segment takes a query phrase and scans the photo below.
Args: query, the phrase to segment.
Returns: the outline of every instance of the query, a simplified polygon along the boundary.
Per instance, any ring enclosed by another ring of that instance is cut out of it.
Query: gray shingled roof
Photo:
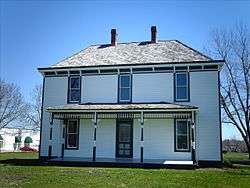
[[[180,42],[176,40],[167,40],[163,41],[158,41],[157,43],[143,42],[119,43],[115,46],[110,46],[109,44],[103,45],[93,45],[67,58],[52,66],[53,67],[64,67],[85,66],[116,65],[137,64],[160,63],[171,63],[186,62],[207,61],[211,61],[212,59],[191,48]]]
[[[169,110],[192,109],[197,109],[197,107],[193,106],[186,105],[182,105],[170,103],[162,103],[158,104],[69,104],[58,106],[48,107],[47,110],[53,112],[66,110],[73,111],[77,110],[81,111],[102,110],[126,110],[124,111],[131,110]]]

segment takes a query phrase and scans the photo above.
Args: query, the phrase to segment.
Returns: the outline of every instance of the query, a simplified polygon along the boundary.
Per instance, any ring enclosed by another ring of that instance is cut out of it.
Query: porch
[[[189,168],[195,168],[196,166],[193,161],[182,161],[178,160],[178,161],[174,160],[154,159],[144,159],[143,163],[142,164],[140,159],[126,158],[98,158],[94,161],[94,163],[92,158],[71,157],[66,157],[62,158],[53,158],[48,161],[49,163],[54,164],[76,165],[79,166],[94,166],[115,167],[139,167],[160,168]]]
[[[125,164],[130,165],[140,164],[151,165],[153,164],[162,166],[167,165],[193,165],[196,163],[195,154],[195,112],[198,108],[185,105],[167,104],[127,104],[119,105],[115,104],[105,105],[79,105],[79,104],[48,108],[48,111],[51,112],[51,130],[53,127],[54,120],[60,120],[62,129],[63,127],[62,136],[65,140],[57,142],[58,146],[61,150],[60,154],[56,156],[52,155],[52,143],[49,147],[49,157],[54,157],[49,161],[58,163],[61,162],[86,164],[90,163],[110,165],[116,164],[121,165]],[[175,119],[186,120],[188,124],[188,151],[183,151],[179,152],[175,151],[174,146],[176,139],[174,132],[175,126]],[[66,147],[67,143],[67,137],[65,135],[68,119],[79,119],[78,145],[76,150]],[[118,137],[121,133],[122,138]],[[118,132],[122,129],[122,133]]]

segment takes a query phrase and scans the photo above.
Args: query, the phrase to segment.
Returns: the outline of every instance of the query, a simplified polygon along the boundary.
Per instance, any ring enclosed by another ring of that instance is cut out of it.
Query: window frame
[[[185,72],[187,71],[183,72],[175,72],[174,75],[174,101],[177,102],[189,102],[190,100],[190,85],[189,72]],[[187,94],[186,98],[180,99],[177,98],[177,91],[178,87],[185,87],[186,89]],[[178,86],[177,83],[177,77],[179,76],[176,76],[181,74],[185,74],[186,78],[186,83],[187,81],[186,85]]]
[[[80,103],[81,101],[81,76],[72,76],[68,77],[68,103]],[[80,94],[79,99],[80,100],[76,101],[71,100],[71,91],[72,89],[75,90],[79,90],[79,96]],[[71,88],[71,79],[74,78],[78,78],[79,80],[79,88],[75,88]]]
[[[190,135],[190,124],[189,120],[185,119],[175,119],[174,124],[174,151],[177,152],[188,152],[192,151],[190,150],[191,146]],[[179,135],[182,136],[187,136],[187,149],[178,148],[178,137]],[[177,124],[179,123],[177,122],[184,122],[182,121],[186,122],[187,128],[187,134],[185,135],[183,134],[178,134],[177,128],[178,128]]]
[[[79,119],[68,119],[67,122],[66,127],[65,142],[65,149],[70,150],[78,150],[79,148],[79,126],[80,124]],[[75,134],[76,136],[76,147],[69,147],[68,144],[68,134]],[[77,129],[76,127],[77,132],[75,133],[68,133],[69,122],[71,121],[75,121],[77,122],[76,126],[77,124]]]
[[[118,84],[118,103],[131,103],[132,101],[132,75],[130,74],[121,74],[119,75]],[[122,77],[125,76],[129,76],[130,81],[129,83],[129,87],[122,87],[121,84],[121,77]],[[128,89],[129,89],[129,99],[127,100],[122,100],[121,97],[121,92],[123,88]]]

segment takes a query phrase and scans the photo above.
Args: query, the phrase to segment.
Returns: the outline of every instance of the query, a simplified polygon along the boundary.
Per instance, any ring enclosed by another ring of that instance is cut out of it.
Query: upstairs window
[[[188,73],[186,72],[178,72],[180,73],[175,73],[175,101],[189,101],[189,84]]]
[[[68,102],[71,103],[79,103],[80,101],[80,94],[81,90],[80,83],[80,77],[78,76],[76,77],[69,77],[69,81],[68,96]]]
[[[78,149],[78,143],[79,143],[78,139],[79,135],[78,130],[79,132],[79,128],[78,125],[79,127],[78,120],[76,119],[70,119],[72,120],[68,120],[66,130],[66,149]]]
[[[129,74],[122,74],[124,75],[120,75],[119,80],[119,102],[122,103],[126,103],[131,102],[131,75]]]
[[[176,120],[175,127],[175,151],[189,151],[189,139],[190,141],[189,134],[189,125],[187,120]]]

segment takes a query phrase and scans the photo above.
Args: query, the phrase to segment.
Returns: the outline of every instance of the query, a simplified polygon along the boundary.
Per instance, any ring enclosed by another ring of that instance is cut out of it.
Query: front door
[[[132,158],[133,154],[133,122],[131,119],[130,121],[126,120],[118,120],[117,123],[116,141],[116,157],[131,158]]]

